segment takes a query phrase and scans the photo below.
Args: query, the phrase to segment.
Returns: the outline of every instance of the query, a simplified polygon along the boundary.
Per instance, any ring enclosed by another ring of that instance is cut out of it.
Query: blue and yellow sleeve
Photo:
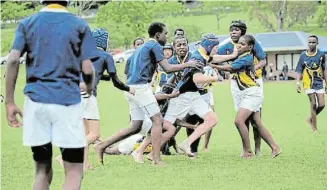
[[[304,57],[302,56],[304,56],[303,52],[300,56],[298,63],[296,67],[296,73],[301,74],[303,74],[304,66],[304,60],[303,62]]]

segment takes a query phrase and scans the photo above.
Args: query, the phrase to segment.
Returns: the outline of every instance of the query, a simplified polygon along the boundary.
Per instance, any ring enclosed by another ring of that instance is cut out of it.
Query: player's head
[[[237,43],[239,39],[241,36],[246,34],[247,28],[246,24],[243,21],[239,20],[234,20],[236,21],[232,21],[229,28],[230,34],[230,36],[233,41],[233,42]]]
[[[188,52],[188,42],[186,38],[182,36],[176,36],[178,37],[174,37],[173,42],[173,46],[175,53],[179,56],[186,56],[186,55]]]
[[[140,37],[138,37],[133,41],[133,45],[135,49],[139,47],[140,45],[144,44],[144,39]]]
[[[172,57],[173,53],[173,48],[171,44],[168,43],[164,45],[163,48],[164,55],[166,59],[170,59],[168,58]]]
[[[40,3],[44,5],[53,4],[59,4],[66,7],[67,6],[69,5],[70,0],[57,0],[53,1],[49,0],[40,0]]]
[[[241,36],[236,47],[237,47],[238,53],[239,55],[243,54],[247,52],[251,52],[252,51],[255,44],[255,38],[251,35],[246,35],[248,34]]]
[[[319,42],[318,39],[319,38],[315,35],[312,35],[308,37],[308,46],[310,51],[315,51]]]
[[[185,32],[184,31],[183,29],[179,28],[177,29],[176,29],[174,33],[174,37],[184,37]]]
[[[109,36],[108,32],[104,29],[100,28],[97,28],[92,31],[92,36],[95,40],[96,46],[99,48],[104,49],[102,50],[107,51],[109,44]]]
[[[208,56],[211,52],[212,52],[213,48],[219,44],[219,42],[218,37],[214,34],[210,33],[208,34],[204,34],[201,39],[200,44],[206,51]]]
[[[154,38],[155,39],[163,46],[166,44],[167,40],[167,36],[168,32],[164,23],[158,22],[155,22],[151,23],[148,29],[148,33],[150,38]]]

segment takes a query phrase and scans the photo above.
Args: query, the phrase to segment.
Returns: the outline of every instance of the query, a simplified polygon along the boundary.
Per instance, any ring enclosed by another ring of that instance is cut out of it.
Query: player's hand
[[[235,59],[238,55],[238,52],[237,45],[235,45],[233,51],[233,53],[231,54]]]
[[[133,95],[135,95],[135,89],[134,88],[130,88],[129,93]]]
[[[297,84],[297,92],[300,93],[301,93],[302,89],[301,90],[301,86],[298,82]]]
[[[19,114],[21,118],[23,118],[23,114],[21,110],[13,103],[6,105],[7,119],[9,126],[16,128],[20,127],[21,126],[23,125],[18,121],[17,114]]]
[[[170,98],[174,98],[179,96],[180,92],[177,90],[178,91],[174,91],[170,94]]]
[[[202,70],[203,66],[203,64],[202,64],[198,61],[194,60],[190,60],[192,61],[189,61],[186,63],[188,68],[195,68],[199,70]]]

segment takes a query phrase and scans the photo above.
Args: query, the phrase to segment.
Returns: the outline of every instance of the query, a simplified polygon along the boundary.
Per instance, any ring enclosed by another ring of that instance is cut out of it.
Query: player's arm
[[[89,59],[82,61],[81,67],[82,69],[82,74],[83,80],[86,86],[86,92],[89,94],[91,94],[94,80],[94,75],[95,77],[94,71],[93,64],[91,60]]]
[[[216,72],[215,73],[214,71],[212,76],[208,76],[203,74],[199,72],[198,72],[194,74],[193,77],[193,82],[196,84],[202,84],[214,82],[218,80],[218,76]]]
[[[232,71],[233,69],[232,70],[232,65],[227,64],[223,65],[218,65],[210,64],[210,66],[218,70],[225,71]]]
[[[237,46],[235,46],[232,54],[226,55],[222,55],[218,54],[210,56],[209,55],[208,63],[220,63],[228,61],[237,57],[238,55],[238,51],[236,47]]]
[[[327,57],[327,55],[326,53],[323,57],[322,62],[322,68],[325,81],[325,92],[327,95],[327,68],[326,63],[327,59],[326,61]]]
[[[130,92],[128,93],[134,94],[135,90],[131,88],[125,84],[118,78],[115,65],[114,66],[114,61],[111,55],[108,54],[105,61],[106,63],[106,68],[109,75],[111,79],[114,86],[120,90]]]
[[[157,93],[156,92],[155,97],[157,101],[168,99],[174,98],[178,96],[179,95],[179,91],[174,91],[170,94],[162,93]]]
[[[20,56],[25,52],[26,48],[25,28],[23,24],[24,23],[19,23],[16,28],[14,42],[8,57],[6,69],[6,75],[5,79],[6,87],[6,94],[5,101],[6,105],[10,104],[15,105],[14,97],[14,93],[17,79],[19,71]]]
[[[194,60],[191,60],[183,64],[178,64],[172,65],[168,63],[167,59],[164,59],[159,62],[160,65],[166,73],[168,73],[184,70],[186,68],[196,68],[198,69],[202,67],[202,65],[198,63]]]
[[[179,126],[184,127],[191,129],[195,129],[197,126],[198,125],[193,125],[186,122],[182,120],[178,119],[176,119],[175,124]]]
[[[22,23],[19,23],[16,29],[14,41],[8,58],[6,70],[6,76],[5,80],[6,86],[6,98],[5,96],[6,111],[8,124],[12,127],[20,127],[21,125],[16,115],[18,114],[22,117],[23,115],[20,109],[16,106],[14,98],[14,95],[19,69],[20,56],[25,52],[26,48],[26,44],[25,31],[24,27]]]
[[[7,62],[6,71],[6,79],[5,77],[6,84],[6,92],[5,101],[6,105],[11,104],[15,104],[14,97],[14,93],[17,79],[19,71],[19,67],[21,51],[14,49],[13,48],[10,52]]]
[[[267,62],[266,64],[266,54],[265,54],[263,49],[261,45],[257,42],[259,41],[255,41],[254,49],[255,55],[255,56],[259,61],[259,63],[255,65],[255,68],[253,69],[257,70],[262,69],[265,65],[266,67]]]
[[[302,76],[304,68],[304,64],[303,57],[304,53],[303,55],[302,53],[299,59],[298,63],[295,70],[296,74],[296,80],[297,92],[300,93],[301,91],[301,86]]]

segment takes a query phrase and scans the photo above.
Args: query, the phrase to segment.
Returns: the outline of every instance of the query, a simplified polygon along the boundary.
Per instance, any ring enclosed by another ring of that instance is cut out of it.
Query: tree
[[[2,20],[4,21],[17,22],[21,19],[30,15],[40,9],[41,5],[38,5],[34,6],[33,2],[12,2],[8,1],[4,3],[3,2],[1,9]]]
[[[320,27],[327,28],[327,2],[322,2],[321,5],[320,4],[317,12],[317,16],[316,14],[317,18],[318,26]]]
[[[151,6],[152,3],[144,2],[137,2],[129,1],[131,2],[121,1],[116,1],[105,4],[105,5],[100,7],[98,11],[96,19],[98,26],[106,28],[111,34],[112,38],[120,38],[121,41],[112,42],[112,46],[119,46],[124,45],[127,47],[131,44],[134,38],[138,36],[142,36],[146,33],[148,26],[151,22],[154,15],[154,12]],[[119,34],[114,37],[113,34]]]
[[[251,18],[258,19],[260,23],[264,25],[269,31],[282,31],[287,30],[292,27],[298,24],[301,25],[307,26],[308,19],[314,15],[317,9],[318,3],[310,1],[300,1],[298,2],[286,0],[281,0],[279,1],[273,1],[269,2],[265,1],[264,2],[260,1],[249,2],[249,11]]]
[[[92,6],[96,5],[97,1],[93,0],[89,0],[91,1],[75,1],[71,4],[76,8],[77,8],[77,13],[75,13],[79,16],[80,16],[84,13],[82,12],[89,10]]]

